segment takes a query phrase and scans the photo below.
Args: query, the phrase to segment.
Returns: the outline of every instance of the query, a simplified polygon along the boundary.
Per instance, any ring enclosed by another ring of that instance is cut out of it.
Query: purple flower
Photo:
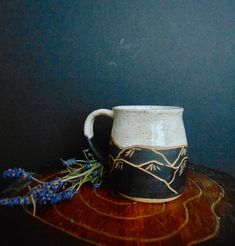
[[[62,195],[63,199],[70,200],[74,197],[77,193],[76,189],[70,189],[64,192],[63,193]]]
[[[71,158],[73,159],[64,160],[63,163],[64,166],[71,166],[77,163],[76,158]]]
[[[45,204],[50,203],[52,198],[59,193],[56,193],[59,191],[68,183],[59,178],[57,178],[53,180],[45,183],[43,184],[38,185],[33,188],[32,188],[30,192],[36,201],[40,204]]]
[[[75,189],[71,189],[69,190],[68,190],[55,194],[51,197],[50,203],[53,204],[59,203],[60,202],[64,200],[70,200],[74,197],[77,192]]]
[[[27,205],[31,203],[30,199],[26,196],[16,196],[18,197],[8,198],[4,198],[0,199],[0,205],[3,206],[8,206],[12,207],[16,205]]]
[[[49,182],[45,183],[45,187],[46,186],[54,192],[58,192],[62,187],[66,186],[67,182],[63,181],[62,179],[57,177],[58,178],[56,178],[53,180]]]
[[[95,183],[92,185],[93,189],[95,189],[100,188],[101,184],[99,183]]]
[[[91,168],[91,164],[89,160],[87,160],[86,163],[86,170],[87,170]]]
[[[99,175],[99,172],[96,170],[92,172],[91,175],[93,177],[95,177]]]
[[[9,169],[4,171],[2,175],[3,175],[4,178],[17,178],[32,179],[32,175],[24,170],[25,169],[19,168],[12,168],[14,169]]]

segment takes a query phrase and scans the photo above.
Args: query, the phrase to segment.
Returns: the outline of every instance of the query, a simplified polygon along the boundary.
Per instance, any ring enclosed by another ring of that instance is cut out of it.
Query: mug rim
[[[155,105],[119,105],[121,106],[116,106],[112,108],[113,110],[130,111],[165,111],[182,111],[185,109],[182,107],[177,106],[173,106]]]

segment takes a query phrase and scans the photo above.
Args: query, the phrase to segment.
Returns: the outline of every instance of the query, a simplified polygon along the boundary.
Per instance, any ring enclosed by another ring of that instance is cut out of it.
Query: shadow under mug
[[[165,106],[116,106],[112,110],[104,109],[99,109],[90,113],[86,119],[84,126],[84,133],[87,138],[90,147],[94,153],[97,159],[104,163],[106,159],[98,150],[93,140],[93,126],[95,118],[102,115],[113,118],[113,123],[109,147],[109,182],[112,189],[127,198],[133,200],[141,202],[167,202],[178,198],[183,192],[185,188],[187,175],[187,162],[188,158],[187,151],[187,142],[183,120],[183,108],[179,107]]]

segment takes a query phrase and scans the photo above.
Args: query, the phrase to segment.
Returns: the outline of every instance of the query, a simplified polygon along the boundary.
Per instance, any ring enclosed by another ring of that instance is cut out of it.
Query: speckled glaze
[[[99,159],[102,159],[92,140],[93,136],[93,124],[96,117],[100,115],[105,115],[113,118],[113,125],[111,134],[109,162],[110,164],[110,183],[113,189],[125,197],[136,201],[145,202],[166,202],[175,199],[181,195],[184,189],[186,183],[187,169],[187,141],[182,116],[184,108],[167,106],[119,106],[112,109],[113,110],[101,109],[97,110],[88,115],[84,127],[84,133],[87,138],[90,145]]]

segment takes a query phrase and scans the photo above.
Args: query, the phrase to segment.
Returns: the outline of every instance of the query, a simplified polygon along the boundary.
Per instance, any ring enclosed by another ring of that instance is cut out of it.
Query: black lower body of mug
[[[127,198],[135,201],[152,203],[161,202],[165,202],[173,200],[179,197],[184,191],[186,185],[187,173],[187,146],[179,146],[168,148],[147,147],[141,146],[135,146],[126,148],[122,148],[114,143],[110,143],[110,178],[109,182],[112,189]]]

